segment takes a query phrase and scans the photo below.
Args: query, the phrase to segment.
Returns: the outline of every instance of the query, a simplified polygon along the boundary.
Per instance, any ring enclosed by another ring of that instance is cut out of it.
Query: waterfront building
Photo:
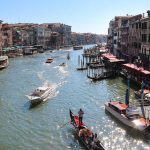
[[[141,41],[142,39],[141,47],[140,56],[142,60],[143,64],[143,66],[149,70],[150,70],[150,10],[147,11],[148,15],[148,16],[142,19],[141,20],[141,28],[142,26],[141,33]]]
[[[113,36],[114,38],[114,31],[113,33],[114,29],[114,25],[115,21],[113,20],[111,20],[109,24],[108,33],[107,41],[107,45],[111,53],[115,54],[116,56],[113,46],[114,40]]]
[[[12,29],[11,25],[4,23],[6,24],[2,24],[1,32],[2,36],[2,48],[8,47],[12,47],[13,46],[12,35]]]
[[[0,55],[2,55],[2,21],[0,19]]]
[[[45,48],[52,46],[51,45],[51,41],[52,31],[48,26],[48,24],[40,24],[35,30],[35,36],[36,40],[35,41],[36,45],[40,45],[44,47]]]
[[[35,24],[29,24],[25,23],[25,24],[20,23],[18,24],[12,24],[13,32],[13,45],[16,46],[21,45],[19,46],[24,46],[35,45],[35,35],[34,28],[35,28],[39,25]]]
[[[56,39],[57,39],[57,42],[55,44],[58,46],[56,47],[64,46],[62,47],[66,46],[70,46],[71,44],[71,26],[59,23],[48,23],[43,25],[47,25],[47,28],[51,29],[52,33],[52,42],[53,44]]]
[[[135,59],[137,59],[141,49],[141,22],[142,16],[143,15],[139,14],[135,16],[132,16],[129,20],[129,31],[128,46],[128,50],[127,52],[130,56],[132,60],[132,62],[135,62]]]
[[[125,16],[116,16],[115,19],[115,23],[113,31],[114,44],[113,47],[115,52],[115,56],[116,54],[117,56],[125,59],[128,54],[127,55],[128,43],[129,25],[129,18],[132,16],[127,15]]]

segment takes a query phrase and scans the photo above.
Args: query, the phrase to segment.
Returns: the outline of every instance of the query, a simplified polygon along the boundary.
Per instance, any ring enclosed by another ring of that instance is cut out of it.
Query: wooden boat
[[[98,145],[93,142],[93,138],[89,137],[86,138],[86,139],[81,136],[80,134],[83,129],[88,129],[86,130],[90,132],[90,135],[94,135],[94,133],[84,124],[86,123],[81,123],[83,124],[79,126],[79,118],[78,116],[73,114],[71,110],[69,110],[71,122],[72,125],[74,126],[76,134],[77,134],[79,141],[81,141],[87,150],[105,150],[105,149],[102,143],[100,142]]]
[[[61,64],[58,65],[60,66],[66,66],[66,64],[65,63],[61,63]]]
[[[23,54],[26,55],[38,54],[37,53],[37,48],[29,47],[25,47],[23,50]]]
[[[36,88],[35,91],[34,91],[30,94],[25,96],[29,99],[29,100],[31,103],[32,104],[37,104],[43,101],[46,101],[49,95],[53,93],[53,89],[49,84],[48,86],[44,86]]]
[[[46,62],[47,63],[52,63],[53,62],[53,58],[48,58]]]
[[[135,97],[139,99],[141,98],[141,90],[137,90],[139,91],[134,91]],[[146,89],[144,89],[143,92],[144,96],[143,94],[144,98],[146,98],[144,97],[148,94],[150,94],[150,90]]]
[[[83,46],[73,46],[73,50],[78,50],[83,49]]]
[[[111,114],[121,122],[126,125],[133,128],[134,129],[135,129],[142,132],[149,131],[150,131],[150,121],[139,114],[139,110],[135,107],[130,107],[126,104],[121,102],[115,101],[111,102],[105,103],[105,110],[109,112]]]
[[[79,71],[80,69],[82,71],[83,70],[87,70],[87,67],[81,67],[79,68],[75,68]]]
[[[4,69],[5,68],[9,65],[8,56],[0,56],[0,69]]]

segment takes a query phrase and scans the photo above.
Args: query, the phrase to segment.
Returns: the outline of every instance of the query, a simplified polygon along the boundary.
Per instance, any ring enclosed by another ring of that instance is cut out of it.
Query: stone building
[[[2,31],[2,48],[9,47],[13,46],[12,35],[12,29],[11,25],[7,24],[2,24],[1,33]]]
[[[0,19],[0,55],[2,55],[2,21]]]
[[[113,44],[114,42],[113,39],[114,41],[113,36],[114,32],[113,34],[114,29],[114,25],[115,21],[113,20],[112,19],[109,23],[108,34],[107,41],[107,45],[110,51],[110,52],[114,54],[113,48]]]
[[[12,24],[13,32],[13,45],[16,46],[20,45],[24,46],[35,45],[36,41],[35,43],[35,34],[34,29],[39,25],[35,24],[26,24],[28,23],[23,24],[19,23],[20,24]]]
[[[64,46],[62,47],[66,46],[70,46],[71,44],[71,26],[59,23],[48,23],[47,26],[50,30],[51,28],[52,34],[52,41],[54,41],[54,39],[58,39],[55,41],[57,41],[56,45],[59,47],[60,46]]]
[[[128,45],[128,49],[127,53],[132,57],[132,62],[136,61],[134,60],[137,59],[141,49],[141,20],[142,16],[143,15],[139,14],[135,16],[132,16],[129,20],[129,32]]]
[[[142,19],[141,20],[141,29],[142,27],[141,32],[141,41],[142,39],[141,46],[140,57],[141,57],[143,64],[144,67],[150,70],[150,10],[147,11],[148,15],[148,16]]]

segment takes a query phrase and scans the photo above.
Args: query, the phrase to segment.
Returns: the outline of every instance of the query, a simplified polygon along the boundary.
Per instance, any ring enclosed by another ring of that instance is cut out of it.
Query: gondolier
[[[82,124],[83,116],[84,113],[82,109],[80,107],[79,113],[78,111],[79,117],[79,126],[83,125]]]

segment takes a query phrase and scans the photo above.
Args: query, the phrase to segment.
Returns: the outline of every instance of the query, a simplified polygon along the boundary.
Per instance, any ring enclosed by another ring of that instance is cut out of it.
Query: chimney
[[[147,11],[148,17],[150,17],[150,10]]]
[[[143,13],[143,19],[145,16],[144,15],[146,14]]]

